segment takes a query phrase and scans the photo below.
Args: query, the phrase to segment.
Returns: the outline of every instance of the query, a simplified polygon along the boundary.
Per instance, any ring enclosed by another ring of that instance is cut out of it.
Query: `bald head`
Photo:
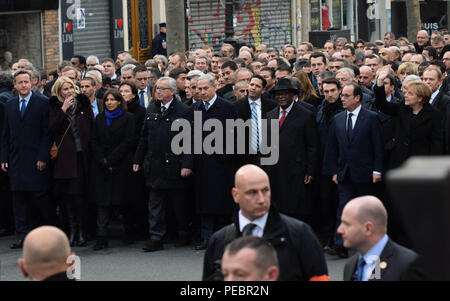
[[[387,231],[387,218],[388,220],[387,212],[384,206],[381,201],[377,198],[372,196],[365,196],[356,198],[349,202],[346,206],[352,207],[357,211],[357,216],[361,223],[372,222],[374,225],[377,232],[384,235]]]
[[[261,181],[261,180],[269,182],[269,178],[265,171],[259,167],[255,165],[246,165],[244,166],[243,166],[236,172],[235,177],[235,187],[238,188],[245,186],[249,181]]]
[[[19,264],[24,273],[25,277],[29,275],[33,280],[41,280],[58,273],[65,272],[68,266],[66,262],[71,253],[69,242],[67,236],[59,228],[48,226],[43,226],[32,231],[26,236],[23,247],[23,259],[19,260]]]

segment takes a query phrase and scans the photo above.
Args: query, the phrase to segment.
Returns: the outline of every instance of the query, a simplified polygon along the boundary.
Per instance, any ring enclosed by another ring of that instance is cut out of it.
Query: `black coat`
[[[135,157],[135,164],[143,165],[146,179],[146,184],[149,188],[160,189],[181,189],[186,187],[187,183],[186,179],[181,177],[181,169],[186,168],[193,170],[193,157],[191,153],[177,155],[173,153],[171,146],[173,139],[181,131],[171,131],[171,127],[174,122],[180,124],[180,120],[187,121],[192,125],[193,115],[192,109],[178,100],[174,98],[169,107],[164,113],[161,113],[161,102],[157,101],[149,106],[146,117],[139,145]]]
[[[377,108],[385,113],[396,117],[395,135],[395,139],[390,161],[389,168],[395,168],[399,166],[411,156],[430,156],[443,154],[443,142],[442,119],[441,113],[436,110],[427,102],[417,116],[413,117],[412,109],[403,104],[396,104],[387,102],[386,100],[384,87],[375,86],[375,96]]]
[[[127,181],[132,173],[133,149],[133,141],[135,132],[134,127],[134,119],[133,114],[127,112],[118,118],[112,121],[111,127],[107,128],[105,111],[97,116],[94,123],[94,129],[92,135],[92,162],[91,175],[92,191],[91,195],[98,206],[103,206],[120,205],[127,200],[126,193],[128,188]],[[109,172],[108,167],[112,167],[113,171]]]
[[[432,105],[432,106],[440,112],[441,112],[442,116],[443,127],[444,139],[444,154],[450,154],[450,96],[446,95],[443,91],[440,91],[438,95],[436,97]]]
[[[5,105],[5,115],[4,119],[1,143],[1,162],[9,164],[8,172],[10,177],[11,187],[11,191],[44,191],[48,188],[49,178],[48,167],[42,172],[38,171],[36,165],[38,161],[49,163],[49,153],[51,146],[49,130],[49,105],[46,99],[33,94],[26,108],[23,119],[20,117],[19,104],[19,96],[8,101]]]
[[[251,137],[250,129],[247,128],[245,132],[245,142],[246,140],[245,149],[245,155],[240,155],[237,168],[247,164],[257,164],[257,155],[251,155],[249,149],[250,149]],[[251,114],[251,108],[249,103],[249,99],[247,97],[234,103],[237,112],[238,118],[246,121],[252,119]],[[267,113],[279,105],[266,95],[262,95],[261,100],[261,118],[266,119]]]
[[[234,155],[226,155],[226,140],[224,140],[224,148],[221,154],[215,154],[208,155],[203,150],[201,154],[195,154],[194,159],[194,171],[197,209],[197,214],[231,215],[234,205],[231,195],[231,189],[233,186],[235,169]],[[208,119],[216,119],[221,121],[223,125],[223,137],[226,137],[225,129],[226,119],[236,120],[237,114],[234,105],[218,96],[213,105],[206,112],[202,100],[192,105],[193,112],[200,111],[202,115],[202,127]],[[202,141],[211,134],[211,131],[202,131]]]
[[[10,89],[5,87],[1,87],[3,88],[0,88],[0,102],[2,103],[6,103],[6,102],[14,97],[14,95]]]
[[[135,133],[133,141],[133,145],[132,148],[135,152],[137,148],[139,143],[141,134],[143,129],[144,121],[146,113],[146,109],[140,105],[138,96],[136,96],[133,100],[128,103],[127,104],[128,112],[132,114],[133,114],[135,122]]]
[[[404,247],[397,244],[389,239],[380,256],[379,264],[385,263],[385,268],[380,267],[380,279],[373,279],[368,281],[400,281],[406,277],[407,277],[407,273],[412,264],[416,261],[418,257],[416,253]],[[346,264],[344,270],[344,281],[351,281],[356,269],[359,254],[354,254]]]
[[[279,213],[273,206],[270,210],[264,231],[263,238],[270,242],[276,251],[279,263],[280,273],[278,279],[280,281],[308,281],[313,277],[327,275],[328,273],[326,264],[321,245],[311,229],[307,224],[295,219]],[[242,236],[240,231],[238,211],[236,209],[233,218],[233,224],[225,227],[213,234],[210,240],[204,258],[203,273],[202,280],[219,280],[223,279],[220,272],[220,263],[226,245],[235,238]]]
[[[221,88],[216,91],[217,96],[222,97],[224,97],[224,95],[231,91],[232,93],[233,89],[233,85],[232,84],[229,84],[225,85],[225,86]]]
[[[265,166],[270,179],[272,190],[272,200],[281,213],[297,216],[299,214],[310,214],[312,209],[311,199],[306,197],[304,180],[306,175],[312,176],[316,176],[320,155],[320,147],[316,122],[313,114],[294,103],[284,122],[279,130],[279,159],[277,164]],[[267,119],[279,121],[280,108],[278,107],[267,113]],[[271,131],[269,131],[269,136],[270,138]]]

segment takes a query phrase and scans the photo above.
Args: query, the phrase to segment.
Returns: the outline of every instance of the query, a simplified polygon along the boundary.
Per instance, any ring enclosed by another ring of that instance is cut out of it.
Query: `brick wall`
[[[45,68],[47,72],[49,72],[57,69],[57,66],[60,61],[59,36],[59,29],[58,10],[48,10],[43,12],[43,26],[44,50]]]

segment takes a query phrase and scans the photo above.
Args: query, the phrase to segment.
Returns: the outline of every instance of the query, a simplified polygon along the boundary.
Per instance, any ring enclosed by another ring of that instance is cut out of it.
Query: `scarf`
[[[124,112],[121,108],[117,108],[117,109],[111,112],[110,112],[107,110],[105,110],[105,114],[107,119],[106,122],[107,126],[110,127],[113,120],[118,118],[124,114]]]
[[[334,103],[329,103],[329,102],[325,100],[324,103],[323,108],[323,112],[325,116],[327,122],[329,122],[334,116],[338,110],[338,109],[342,107],[342,103],[340,99],[340,98]]]

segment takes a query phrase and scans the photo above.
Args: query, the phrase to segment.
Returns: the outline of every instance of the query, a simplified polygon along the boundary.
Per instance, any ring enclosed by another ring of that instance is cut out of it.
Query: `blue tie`
[[[141,91],[140,94],[140,105],[143,107],[145,107],[145,91]]]
[[[210,105],[209,102],[205,102],[207,103],[204,103],[205,108],[206,112],[208,110]]]
[[[357,268],[355,272],[355,281],[363,281],[363,277],[364,267],[366,263],[364,259],[364,257],[360,257],[357,264]]]
[[[259,138],[259,129],[258,116],[256,106],[257,104],[254,102],[251,103],[252,109],[251,107],[252,123],[252,141],[251,139],[253,149],[257,151],[259,150],[260,143]]]
[[[20,113],[22,120],[25,112],[26,107],[25,100],[25,99],[21,99],[20,103],[21,102]]]
[[[350,140],[352,135],[353,126],[352,119],[353,113],[349,113],[348,115],[347,130],[347,136],[348,140]]]

